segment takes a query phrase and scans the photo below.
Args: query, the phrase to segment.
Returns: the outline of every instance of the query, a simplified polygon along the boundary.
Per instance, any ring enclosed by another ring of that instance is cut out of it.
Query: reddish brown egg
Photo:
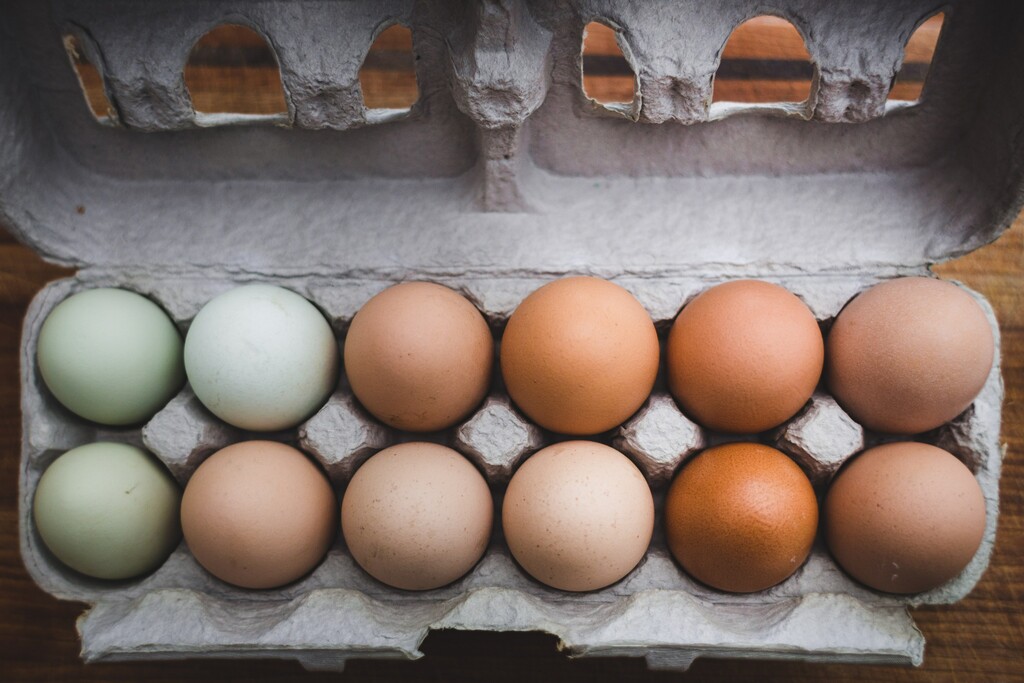
[[[655,381],[659,360],[658,334],[648,313],[632,294],[616,284],[595,277],[570,277],[547,284],[529,295],[510,317],[501,344],[501,370],[508,392],[515,403],[537,424],[557,432],[578,435],[594,434],[614,428],[632,415],[648,397]]]
[[[845,307],[835,321],[828,338],[827,379],[831,393],[849,414],[867,428],[896,434],[914,434],[936,428],[964,411],[981,391],[993,365],[994,341],[991,326],[981,307],[967,292],[951,283],[927,277],[907,277],[884,282],[859,295]]]
[[[767,446],[751,443],[731,443],[706,450],[685,465],[672,483],[665,504],[666,533],[670,551],[688,574],[708,585],[728,592],[751,592],[766,589],[786,579],[807,559],[815,536],[818,518],[818,505],[811,484],[801,469],[783,453]]]
[[[444,429],[467,417],[482,400],[488,389],[493,365],[494,343],[489,327],[480,312],[463,296],[444,286],[423,282],[410,282],[396,285],[375,296],[363,306],[353,319],[344,344],[344,366],[353,392],[363,406],[384,423],[399,429],[422,432]]]
[[[915,442],[889,443],[870,449],[858,456],[841,471],[832,484],[824,503],[825,533],[830,550],[838,563],[855,579],[877,590],[901,594],[922,592],[942,585],[960,573],[975,555],[983,539],[986,519],[984,496],[977,481],[968,468],[953,455],[937,447]]]
[[[284,444],[268,441],[248,441],[229,446],[215,453],[200,465],[188,482],[181,503],[181,523],[186,542],[197,561],[212,574],[229,583],[246,588],[272,588],[294,581],[313,569],[325,555],[335,535],[337,504],[332,487],[322,472],[301,452]]]
[[[672,326],[667,347],[667,367],[670,390],[690,417],[708,428],[733,433],[757,433],[779,425],[800,410],[810,397],[820,378],[824,356],[824,343],[814,315],[800,299],[782,287],[761,281],[741,280],[718,285],[702,293],[684,307]]]

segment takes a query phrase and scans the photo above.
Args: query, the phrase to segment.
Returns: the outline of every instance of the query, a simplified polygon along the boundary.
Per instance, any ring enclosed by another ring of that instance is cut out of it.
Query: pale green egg
[[[149,419],[179,391],[184,383],[183,341],[176,327],[164,311],[150,300],[126,290],[104,288],[84,291],[68,298],[55,307],[42,326],[37,345],[38,366],[45,384],[61,404],[82,417],[106,425],[134,425]]]
[[[181,536],[179,516],[181,492],[177,482],[160,462],[141,448],[119,443],[97,442],[72,449],[55,460],[40,478],[34,498],[33,512],[36,528],[46,546],[61,562],[83,574],[102,579],[126,579],[150,572],[161,565],[178,544]]]

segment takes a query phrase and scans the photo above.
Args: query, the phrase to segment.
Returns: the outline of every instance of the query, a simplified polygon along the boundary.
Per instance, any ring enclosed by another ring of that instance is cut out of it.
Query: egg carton
[[[85,659],[120,658],[147,652],[227,655],[252,650],[297,658],[309,667],[338,667],[351,656],[419,656],[418,645],[433,628],[544,630],[556,634],[572,654],[645,656],[651,666],[684,667],[697,655],[825,657],[865,661],[920,661],[924,642],[904,610],[906,605],[950,603],[966,595],[984,572],[993,544],[998,510],[1000,374],[995,366],[980,396],[968,411],[926,439],[956,453],[973,470],[986,496],[987,524],[984,543],[964,573],[936,590],[912,596],[884,595],[857,585],[836,566],[819,540],[807,562],[791,578],[766,591],[738,596],[713,590],[690,579],[671,560],[661,528],[662,503],[668,482],[681,463],[704,447],[725,440],[752,439],[777,445],[800,463],[822,494],[832,474],[847,458],[886,437],[865,432],[826,393],[816,393],[801,413],[773,433],[741,437],[710,433],[689,420],[665,391],[663,376],[645,406],[620,428],[595,438],[618,447],[635,461],[654,490],[659,518],[653,543],[639,566],[612,587],[584,594],[569,594],[540,585],[515,566],[497,528],[484,558],[466,577],[442,589],[418,593],[391,589],[368,576],[356,565],[340,539],[313,573],[284,589],[258,592],[230,587],[205,573],[182,543],[160,570],[139,581],[114,584],[90,580],[62,567],[40,542],[29,514],[34,486],[50,461],[66,449],[96,440],[119,440],[143,446],[160,458],[183,486],[206,456],[238,440],[269,437],[228,426],[206,410],[187,386],[140,430],[95,428],[65,411],[46,391],[37,371],[32,343],[24,346],[26,464],[22,485],[24,556],[32,574],[50,593],[95,604],[79,623]],[[560,437],[531,424],[511,403],[495,377],[495,390],[469,419],[452,429],[427,435],[396,431],[366,414],[343,382],[321,410],[295,429],[268,436],[296,446],[318,459],[339,492],[366,457],[395,442],[426,439],[456,448],[483,470],[500,507],[501,491],[522,459]],[[49,311],[69,294],[96,286],[119,286],[150,296],[172,314],[182,331],[209,296],[251,280],[209,282],[114,277],[68,279],[44,289],[28,314],[26,336],[33,339]],[[391,282],[351,280],[337,283],[302,278],[273,280],[312,299],[324,312],[341,338],[355,310]],[[506,306],[545,280],[501,281],[451,278],[441,281],[473,299],[499,332],[511,310]],[[639,297],[663,331],[687,297],[714,283],[700,279],[666,280],[651,288],[642,278],[617,280]],[[838,298],[818,299],[815,314],[825,324],[847,300],[875,280],[832,280]],[[800,294],[820,283],[805,279],[774,281]],[[843,629],[822,633],[822,624],[842,623]],[[668,293],[689,293],[669,307]],[[990,308],[980,300],[998,334]]]
[[[805,300],[825,330],[847,300],[888,277],[927,274],[929,265],[967,252],[998,237],[1022,204],[1024,83],[1017,76],[1024,59],[1024,9],[994,0],[868,0],[857,4],[777,0],[769,10],[793,22],[805,38],[815,70],[811,96],[803,105],[709,105],[712,79],[731,28],[766,9],[756,1],[639,3],[622,0],[345,0],[176,0],[157,5],[119,0],[16,0],[0,13],[0,218],[49,261],[80,268],[76,276],[45,287],[29,306],[22,342],[23,447],[20,481],[21,554],[34,580],[51,595],[92,605],[79,622],[85,660],[193,657],[289,657],[310,668],[339,669],[352,657],[413,657],[431,629],[553,632],[570,655],[642,655],[653,668],[685,668],[697,656],[920,663],[925,645],[906,607],[956,602],[974,587],[991,555],[998,513],[1002,387],[998,361],[975,403],[953,422],[920,438],[948,449],[971,467],[986,497],[987,525],[983,545],[964,572],[943,587],[915,596],[883,595],[856,584],[836,567],[819,540],[802,569],[775,588],[746,596],[717,592],[689,579],[668,555],[659,519],[667,482],[680,463],[705,446],[743,437],[776,445],[800,463],[821,494],[838,466],[858,450],[889,438],[863,430],[824,392],[773,433],[742,437],[706,432],[679,411],[660,376],[647,404],[620,429],[595,437],[632,457],[652,485],[659,518],[648,555],[626,578],[603,590],[576,595],[544,587],[518,569],[502,542],[499,523],[485,557],[465,578],[421,594],[390,589],[359,570],[339,538],[324,561],[306,578],[278,590],[252,591],[227,586],[201,569],[183,543],[157,572],[138,580],[112,583],[88,579],[61,566],[39,541],[30,513],[40,473],[62,452],[97,439],[147,446],[183,483],[202,459],[229,442],[267,437],[296,445],[320,461],[340,493],[359,462],[389,443],[427,438],[453,446],[477,464],[492,486],[499,512],[502,488],[519,461],[559,437],[530,424],[510,403],[497,374],[486,402],[465,423],[440,434],[416,435],[388,429],[362,411],[343,381],[323,409],[295,430],[267,435],[238,431],[211,417],[187,387],[141,429],[111,429],[86,423],[56,403],[41,382],[34,356],[39,329],[50,309],[73,292],[100,286],[121,286],[158,301],[184,332],[201,306],[220,292],[247,282],[272,282],[306,296],[325,313],[340,341],[359,306],[392,283],[417,278],[446,284],[464,293],[486,315],[498,341],[508,315],[528,293],[556,276],[584,273],[610,278],[637,295],[664,335],[676,312],[698,292],[724,280],[753,276],[783,285]],[[190,48],[205,31],[222,22],[247,24],[266,37],[279,62],[288,111],[278,118],[195,114],[181,72]],[[421,100],[409,110],[367,110],[359,93],[358,68],[375,35],[395,21],[411,26]],[[580,90],[581,32],[592,19],[613,25],[638,83],[632,106],[605,108]],[[921,102],[898,104],[885,99],[912,29],[940,8],[948,18]],[[61,40],[70,33],[103,77],[113,115],[101,124],[87,112]]]

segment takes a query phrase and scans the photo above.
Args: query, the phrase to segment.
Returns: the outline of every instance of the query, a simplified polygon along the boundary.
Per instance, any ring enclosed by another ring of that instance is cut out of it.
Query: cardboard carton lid
[[[817,71],[811,101],[803,106],[709,107],[711,80],[732,27],[764,10],[757,2],[598,3],[448,2],[181,1],[161,4],[85,1],[44,3],[18,2],[0,12],[0,220],[50,261],[77,266],[346,275],[503,274],[585,271],[604,274],[900,272],[954,257],[991,241],[1014,219],[1024,198],[1024,84],[1018,76],[1024,61],[1024,9],[997,2],[915,0],[845,4],[779,0],[770,10],[791,20],[804,36]],[[247,23],[266,36],[281,65],[290,127],[249,124],[199,128],[180,73],[191,46],[202,33],[224,22]],[[379,117],[363,108],[356,75],[375,32],[396,19],[413,27],[421,100],[407,117]],[[585,24],[596,17],[620,27],[623,46],[639,78],[638,102],[621,116],[598,107],[580,90],[580,37]],[[921,103],[911,107],[886,106],[885,95],[902,58],[902,46],[918,23],[939,8],[946,12],[946,26]],[[69,31],[77,36],[103,74],[121,126],[101,126],[87,112],[60,38]]]

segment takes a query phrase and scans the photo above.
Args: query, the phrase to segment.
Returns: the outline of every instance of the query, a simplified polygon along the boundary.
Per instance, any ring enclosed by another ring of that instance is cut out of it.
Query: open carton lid
[[[806,40],[817,73],[810,101],[804,105],[709,109],[711,81],[731,28],[757,13],[754,2],[646,4],[575,2],[504,5],[396,2],[178,2],[160,5],[91,1],[18,4],[0,16],[0,147],[0,217],[50,262],[77,266],[218,269],[262,273],[321,273],[330,275],[501,274],[584,271],[607,275],[908,272],[964,253],[997,238],[1022,205],[1024,83],[1018,76],[1024,60],[1024,12],[1008,3],[919,0],[860,3],[845,9],[807,0],[779,0],[771,10],[794,22]],[[180,73],[191,47],[202,33],[223,22],[248,23],[266,36],[280,63],[289,112],[287,126],[233,125],[200,129]],[[375,33],[396,20],[412,26],[422,100],[408,113],[382,125],[363,107],[356,74]],[[580,89],[580,42],[584,24],[599,17],[620,28],[620,41],[638,76],[638,95],[631,110],[620,114],[597,106]],[[921,102],[896,108],[884,101],[910,34],[923,19],[941,8],[946,25]],[[102,126],[88,112],[61,44],[64,33],[76,34],[102,73],[120,125]]]

